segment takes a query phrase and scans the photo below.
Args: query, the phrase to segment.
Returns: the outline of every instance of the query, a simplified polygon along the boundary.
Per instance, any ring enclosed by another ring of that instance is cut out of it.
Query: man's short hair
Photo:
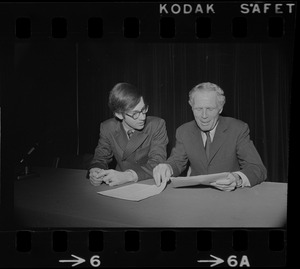
[[[208,82],[203,82],[205,83],[201,83],[192,88],[192,89],[189,93],[189,100],[191,104],[193,101],[193,96],[195,92],[200,92],[209,91],[216,92],[217,94],[217,99],[218,105],[221,109],[224,105],[226,100],[224,93],[224,92],[218,85]]]
[[[128,83],[117,83],[110,92],[109,97],[109,101],[108,105],[111,110],[114,114],[117,113],[124,113],[134,108],[140,101],[142,97],[141,93],[138,90],[135,86]]]

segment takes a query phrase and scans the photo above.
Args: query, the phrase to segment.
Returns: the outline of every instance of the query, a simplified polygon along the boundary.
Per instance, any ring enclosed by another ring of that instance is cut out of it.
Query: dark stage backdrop
[[[57,156],[64,154],[75,154],[93,153],[98,141],[100,123],[112,115],[107,106],[109,90],[118,82],[129,82],[140,88],[150,106],[148,115],[158,116],[166,120],[169,139],[168,155],[175,143],[175,131],[181,124],[194,119],[188,102],[188,92],[196,84],[209,81],[217,84],[224,89],[227,100],[222,114],[240,119],[249,124],[251,137],[259,152],[268,170],[268,181],[287,182],[288,172],[291,73],[292,75],[292,48],[284,47],[279,44],[265,43],[261,44],[255,43],[152,43],[117,40],[111,42],[83,42],[57,41],[41,43],[22,43],[15,45],[15,86],[18,97],[15,103],[16,128],[14,133],[16,158],[31,147],[36,141],[40,141],[40,149],[35,153],[36,159]]]

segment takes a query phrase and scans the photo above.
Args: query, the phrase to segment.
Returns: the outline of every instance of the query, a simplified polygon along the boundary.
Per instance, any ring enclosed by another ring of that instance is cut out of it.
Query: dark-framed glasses
[[[148,111],[149,107],[148,105],[144,105],[146,106],[140,111],[136,111],[132,112],[132,114],[125,113],[126,115],[134,119],[134,120],[138,119],[141,113],[144,114],[146,114]]]

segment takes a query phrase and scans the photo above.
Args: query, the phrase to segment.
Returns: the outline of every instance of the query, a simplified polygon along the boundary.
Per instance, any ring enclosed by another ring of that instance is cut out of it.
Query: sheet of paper
[[[130,185],[120,187],[115,189],[98,192],[99,194],[116,198],[128,200],[133,201],[139,201],[158,194],[162,192],[165,188],[166,186],[166,182],[164,182],[158,187],[155,185],[148,185],[139,183],[135,183]]]
[[[204,185],[209,185],[217,180],[226,178],[229,173],[228,172],[224,172],[222,173],[210,174],[206,175],[202,175],[186,177],[171,177],[171,182],[172,180],[173,187],[178,188],[176,187],[191,186],[203,184]]]

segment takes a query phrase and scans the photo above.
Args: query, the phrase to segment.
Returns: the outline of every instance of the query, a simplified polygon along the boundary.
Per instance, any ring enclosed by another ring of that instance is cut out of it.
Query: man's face
[[[190,103],[197,124],[202,131],[209,131],[213,129],[218,121],[219,115],[222,111],[222,108],[219,108],[218,105],[217,100],[217,96],[216,92],[209,92],[203,91],[205,92],[195,92],[193,98]]]
[[[146,119],[146,114],[142,113],[142,111],[145,112],[146,106],[142,97],[140,101],[132,110],[128,111],[122,115],[123,117],[123,123],[130,129],[140,130],[144,128],[145,123]],[[135,120],[133,117],[138,115],[138,116]]]

